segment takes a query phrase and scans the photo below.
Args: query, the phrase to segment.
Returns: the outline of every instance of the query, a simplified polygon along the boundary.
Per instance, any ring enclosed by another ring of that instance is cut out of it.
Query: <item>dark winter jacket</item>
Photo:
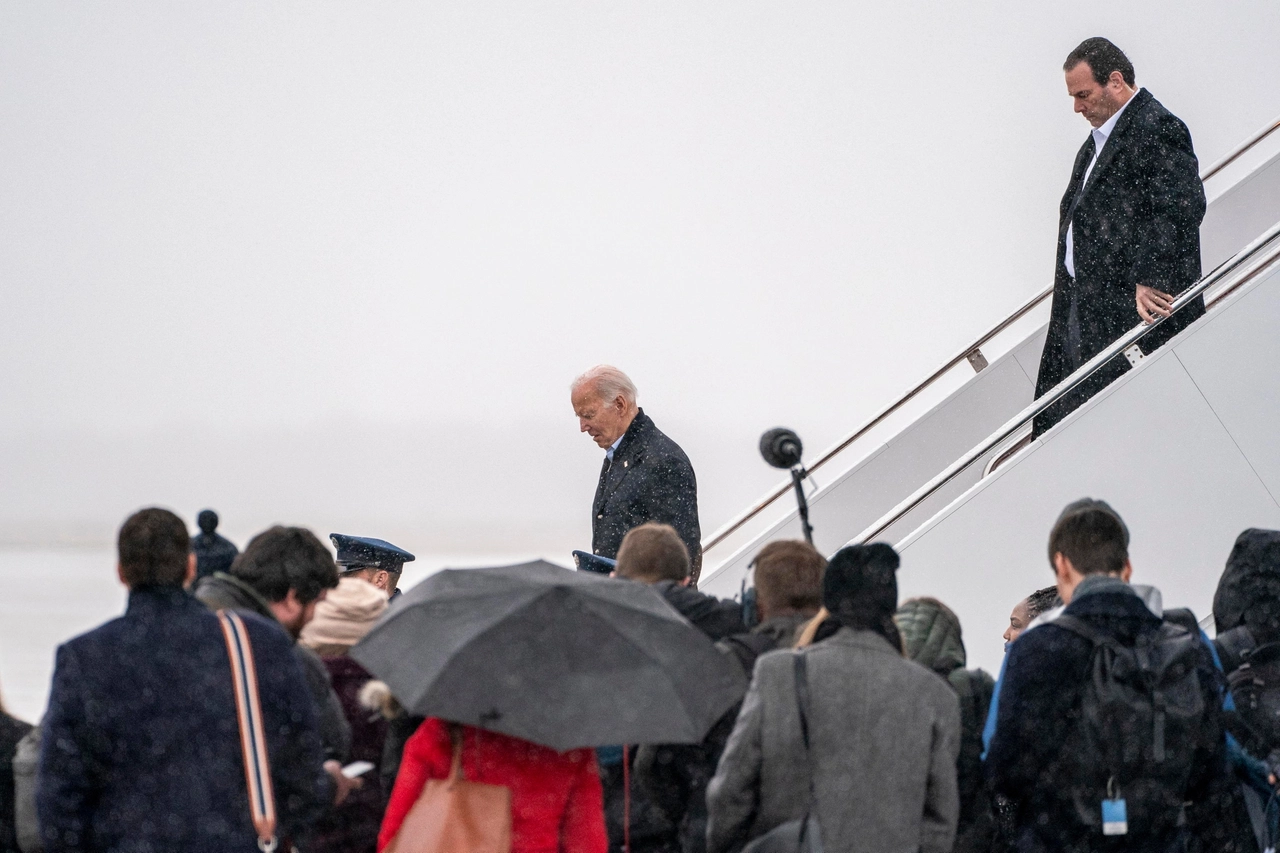
[[[714,641],[745,632],[746,627],[742,620],[742,605],[735,601],[717,599],[688,586],[684,586],[671,581],[662,581],[653,585],[666,601],[686,619]]]
[[[383,786],[380,770],[387,730],[387,721],[380,713],[361,706],[359,696],[361,688],[372,679],[371,674],[352,658],[343,655],[323,657],[352,733],[351,761],[369,761],[375,767],[362,776],[363,786],[352,791],[344,803],[327,811],[317,822],[306,844],[307,853],[373,853],[389,793]]]
[[[934,671],[951,685],[960,700],[961,718],[961,740],[956,772],[961,804],[954,853],[985,853],[990,849],[995,828],[991,796],[985,782],[981,761],[983,729],[994,689],[994,679],[984,671],[964,669],[967,659],[959,620],[953,612],[934,599],[922,598],[902,603],[894,617],[907,657]]]
[[[46,851],[225,853],[256,850],[257,841],[249,810],[231,670],[224,638],[215,615],[179,587],[148,587],[131,590],[126,614],[59,647],[44,730],[37,802]],[[287,636],[275,624],[248,613],[243,618],[252,644],[281,836],[297,836],[311,823],[331,796],[310,695]]]
[[[652,585],[674,609],[714,641],[746,631],[741,616],[741,605],[732,601],[721,601],[691,588],[667,580]],[[676,851],[680,849],[679,815],[671,816],[650,796],[647,788],[633,778],[630,790],[630,833],[633,852],[638,853],[653,853],[657,851]],[[599,759],[604,795],[606,822],[612,852],[621,850],[623,841],[625,784],[622,753],[614,750],[600,750]],[[638,750],[634,746],[625,753],[633,772],[636,765]]]
[[[1079,822],[1059,804],[1058,791],[1070,781],[1064,778],[1062,744],[1080,718],[1085,682],[1089,679],[1094,646],[1090,641],[1050,621],[1023,633],[1010,648],[1002,678],[996,728],[986,757],[986,768],[995,792],[1009,798],[1017,807],[1018,849],[1024,853],[1055,851],[1124,851],[1128,853],[1162,853],[1181,849],[1182,836],[1147,838],[1126,835],[1103,840],[1092,838]],[[1088,577],[1064,612],[1129,646],[1141,633],[1158,630],[1163,623],[1128,586],[1116,581],[1098,584]],[[1226,772],[1221,710],[1221,678],[1206,644],[1197,669],[1206,732],[1186,794],[1188,801],[1199,802],[1210,796],[1215,781]]]
[[[1216,631],[1219,635],[1242,626],[1246,626],[1258,644],[1280,641],[1280,531],[1249,528],[1239,535],[1229,556],[1214,597],[1213,610]]]
[[[688,457],[680,447],[657,428],[641,408],[624,435],[610,463],[607,459],[602,468],[592,508],[593,554],[615,559],[626,532],[646,522],[670,523],[688,548],[693,563],[695,581],[701,560],[700,529],[698,517],[696,477]]]
[[[0,853],[18,853],[15,823],[15,801],[13,761],[18,744],[26,734],[32,730],[31,725],[0,711]]]
[[[707,826],[706,791],[737,717],[741,703],[737,703],[723,715],[700,744],[642,746],[638,748],[635,769],[637,781],[668,822],[677,827],[682,853],[705,853]],[[800,631],[812,615],[793,614],[776,617],[757,626],[748,633],[727,637],[716,644],[720,650],[737,658],[749,679],[760,654],[779,648],[792,648]]]
[[[302,667],[311,694],[316,704],[321,736],[326,758],[346,763],[351,750],[351,731],[338,697],[334,692],[328,671],[319,656],[313,651],[297,643],[294,639],[294,653]],[[198,581],[193,590],[195,596],[213,610],[231,609],[264,617],[279,626],[267,600],[251,586],[239,578],[219,572]]]
[[[199,533],[191,539],[191,549],[197,558],[197,577],[202,579],[218,572],[229,572],[232,564],[239,553],[238,548],[230,541],[214,531]]]

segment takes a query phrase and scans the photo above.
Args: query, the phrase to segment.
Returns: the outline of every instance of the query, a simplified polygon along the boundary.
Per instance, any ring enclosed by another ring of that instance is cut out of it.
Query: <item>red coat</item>
[[[466,780],[506,786],[512,790],[512,853],[606,853],[608,845],[604,822],[602,791],[593,749],[578,749],[563,753],[510,736],[463,726],[462,769]],[[405,744],[402,762],[379,835],[378,848],[379,853],[389,844],[429,779],[447,779],[451,765],[452,747],[447,723],[435,718],[428,718]]]

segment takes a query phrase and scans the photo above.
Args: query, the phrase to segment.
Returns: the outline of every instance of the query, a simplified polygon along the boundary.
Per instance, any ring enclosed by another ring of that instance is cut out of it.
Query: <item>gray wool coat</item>
[[[799,725],[792,656],[806,654],[810,692],[809,725],[819,821],[825,853],[949,853],[953,844],[958,813],[956,763],[961,729],[957,695],[933,672],[904,658],[876,633],[843,628],[833,636],[806,649],[774,651],[759,658],[743,707],[708,790],[708,853],[730,853],[775,826],[805,814],[809,799],[809,772]]]

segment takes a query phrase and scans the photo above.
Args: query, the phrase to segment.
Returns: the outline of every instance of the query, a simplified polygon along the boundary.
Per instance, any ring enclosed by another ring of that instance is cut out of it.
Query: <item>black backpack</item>
[[[1227,675],[1228,688],[1234,701],[1235,713],[1228,718],[1228,728],[1249,754],[1260,759],[1270,759],[1280,748],[1280,643],[1269,643],[1244,652],[1241,664]]]
[[[1060,805],[1094,836],[1103,835],[1102,800],[1124,799],[1127,813],[1127,834],[1131,837],[1159,837],[1174,832],[1181,820],[1184,800],[1200,751],[1213,748],[1205,721],[1211,709],[1206,707],[1197,666],[1204,652],[1199,634],[1166,621],[1157,629],[1141,633],[1132,647],[1075,617],[1063,615],[1051,623],[1089,640],[1094,645],[1088,681],[1084,687],[1079,719],[1064,740],[1057,776]]]

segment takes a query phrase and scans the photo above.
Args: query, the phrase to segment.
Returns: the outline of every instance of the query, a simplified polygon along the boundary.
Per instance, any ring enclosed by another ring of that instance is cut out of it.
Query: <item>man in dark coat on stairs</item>
[[[1039,367],[1035,395],[1040,397],[1136,325],[1170,316],[1169,308],[1175,297],[1198,280],[1201,274],[1199,227],[1207,205],[1189,130],[1145,89],[1137,88],[1133,66],[1121,50],[1104,38],[1089,38],[1070,53],[1064,65],[1068,93],[1094,129],[1078,154],[1061,204],[1054,291],[1048,334]],[[1074,392],[1035,418],[1034,433],[1043,433],[1129,369],[1128,358],[1119,354]],[[1199,297],[1141,342],[1142,352],[1150,353],[1206,312]]]
[[[606,454],[592,507],[593,554],[611,559],[616,558],[624,536],[631,529],[646,522],[661,522],[673,526],[688,550],[692,561],[692,581],[695,587],[701,565],[700,527],[698,518],[696,477],[687,455],[673,440],[664,435],[637,404],[637,389],[628,376],[613,366],[600,365],[579,376],[571,387],[571,401],[582,432],[587,432]]]

